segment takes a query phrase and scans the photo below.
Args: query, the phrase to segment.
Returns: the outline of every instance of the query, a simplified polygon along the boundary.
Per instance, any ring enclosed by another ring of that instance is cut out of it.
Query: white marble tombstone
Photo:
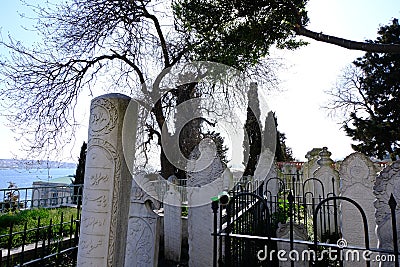
[[[132,180],[127,164],[132,164],[134,152],[131,158],[125,158],[123,153],[122,136],[122,128],[125,112],[132,98],[118,94],[109,94],[92,99],[91,107],[85,176],[79,245],[77,266],[97,266],[123,266],[125,255],[125,249],[127,234],[127,224],[129,204],[129,197]],[[129,137],[133,140],[126,140],[134,143],[135,135],[134,130]],[[134,119],[138,118],[136,112]]]
[[[330,158],[331,154],[325,146],[319,154],[320,158],[317,162],[319,166],[317,170],[314,172],[313,176],[321,181],[324,186],[324,194],[323,196],[322,187],[318,184],[314,183],[314,189],[315,197],[320,197],[325,198],[329,195],[331,197],[333,192],[337,197],[339,194],[339,174],[334,168],[332,164],[335,162]],[[331,182],[333,177],[333,183]]]
[[[314,173],[318,168],[319,166],[317,162],[320,159],[319,154],[321,152],[322,148],[314,148],[310,151],[306,153],[305,158],[307,158],[307,162],[303,165],[303,171],[304,179],[312,178]]]
[[[169,189],[166,193],[164,197],[164,254],[166,259],[176,262],[180,261],[181,254],[182,232],[182,219],[181,200],[180,193],[176,190],[174,185],[170,184]]]
[[[314,178],[314,173],[319,167],[318,163],[316,162],[320,159],[319,154],[319,152],[323,149],[319,148],[314,148],[304,156],[308,159],[307,160],[302,167],[303,178],[303,182],[310,178]],[[311,195],[305,193],[308,192],[312,192],[314,195],[314,181],[310,180],[310,181],[306,182],[303,194],[306,194],[307,198],[308,202],[311,203]],[[321,185],[317,184],[316,187],[320,186]]]
[[[256,169],[254,175],[255,180],[259,181],[260,186],[263,183],[264,188],[262,193],[267,197],[267,201],[269,205],[270,212],[275,211],[275,204],[277,203],[277,199],[280,187],[279,179],[278,181],[277,177],[278,173],[276,163],[274,160],[274,155],[268,150],[264,150],[261,155]]]
[[[215,196],[224,189],[224,177],[230,177],[226,174],[225,169],[219,158],[212,151],[205,147],[201,148],[202,154],[198,161],[192,163],[188,168],[190,170],[196,170],[196,166],[206,166],[205,162],[211,162],[206,168],[195,171],[190,171],[187,184],[188,188],[188,203],[189,207],[188,214],[188,227],[189,259],[189,266],[204,267],[212,266],[213,244],[213,238],[211,234],[213,230],[213,216],[211,206],[211,197]],[[195,155],[190,158],[197,158]]]
[[[392,221],[390,208],[388,204],[391,195],[392,193],[397,204],[395,212],[397,224],[397,236],[400,237],[400,159],[382,170],[376,179],[374,187],[374,193],[376,197],[376,201],[373,203],[376,209],[375,216],[377,227],[376,231],[378,238],[378,247],[384,249],[393,250],[393,240]],[[381,267],[390,267],[394,266],[394,262],[381,262]],[[398,238],[397,242],[400,247],[400,239]]]
[[[294,243],[292,251],[290,248],[290,243],[286,242],[278,242],[277,245],[278,251],[282,250],[286,252],[284,257],[288,261],[279,261],[279,267],[290,267],[291,263],[290,258],[295,259],[294,266],[299,267],[305,267],[310,265],[307,258],[303,256],[303,251],[308,250],[308,246],[303,244],[298,244]],[[297,224],[293,224],[293,240],[307,240],[308,238],[307,232],[305,227],[301,223],[301,225]],[[290,239],[290,226],[289,222],[284,224],[279,224],[276,234],[277,238]]]
[[[319,202],[319,195],[323,199],[334,195],[337,196],[339,195],[339,174],[333,167],[333,161],[330,157],[331,154],[325,146],[319,153],[320,158],[317,162],[320,167],[314,172],[314,177],[321,181],[323,186],[323,188],[318,181],[318,187],[316,181],[314,184],[314,190],[315,202],[316,206]],[[322,225],[317,227],[319,229],[329,231],[331,235],[335,230],[335,216],[334,201],[330,201],[325,207],[325,211],[329,213],[325,218],[325,222],[323,224],[327,229],[322,229]],[[336,222],[339,223],[339,212],[338,201],[337,203],[336,208],[337,213]],[[324,188],[324,191],[321,189]]]
[[[375,232],[376,225],[375,220],[375,210],[373,202],[375,201],[375,197],[373,193],[373,186],[377,175],[377,171],[372,161],[362,153],[356,152],[345,158],[341,165],[339,173],[341,181],[340,195],[356,201],[364,211],[368,222],[368,229],[370,248],[377,248],[377,238]],[[346,240],[348,245],[360,247],[365,247],[364,232],[361,215],[357,208],[350,203],[344,202],[341,205],[342,238]],[[344,266],[365,266],[365,261],[362,260],[358,262],[345,262]],[[376,262],[371,262],[371,266],[377,266]]]
[[[140,174],[134,176],[134,180],[132,184],[130,203],[128,225],[128,235],[126,249],[125,267],[153,267],[157,266],[158,262],[160,231],[160,216],[153,211],[156,202],[152,196],[156,196],[156,190],[152,181],[152,177]]]
[[[277,170],[276,163],[274,160],[274,154],[268,150],[264,150],[261,154],[255,171],[254,174],[254,180],[257,180],[260,185],[264,182],[264,186],[269,179],[278,177],[277,176]],[[274,179],[276,180],[273,182],[271,181],[268,185],[268,190],[269,190],[268,194],[274,195],[275,197],[278,192],[279,188],[278,180]]]

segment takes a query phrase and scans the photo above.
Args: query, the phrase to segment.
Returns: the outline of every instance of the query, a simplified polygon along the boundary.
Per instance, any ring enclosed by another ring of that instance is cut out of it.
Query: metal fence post
[[[289,203],[289,207],[290,225],[290,251],[293,251],[294,247],[293,241],[294,243],[293,228],[293,217],[294,213],[293,210],[293,206],[295,198],[292,193],[293,192],[289,192],[288,199]],[[294,267],[294,262],[295,261],[291,260],[291,266]]]
[[[212,202],[213,220],[213,267],[217,267],[217,237],[217,218],[219,201],[217,200],[212,201]]]
[[[335,233],[335,236],[338,236],[339,230],[338,222],[338,218],[336,217],[338,217],[337,204],[335,197],[334,199],[334,219],[335,231],[334,229]],[[332,184],[333,196],[336,196],[335,191],[335,184],[334,177],[332,177]]]
[[[397,204],[397,203],[392,193],[391,195],[388,203],[391,210],[392,223],[393,241],[393,246],[395,258],[395,266],[398,267],[399,267],[399,261],[398,256],[399,256],[397,235],[396,216],[395,211]]]

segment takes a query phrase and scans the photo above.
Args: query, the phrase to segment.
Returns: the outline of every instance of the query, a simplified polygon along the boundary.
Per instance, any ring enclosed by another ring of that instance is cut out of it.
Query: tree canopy
[[[245,167],[243,174],[243,176],[253,176],[256,169],[259,158],[262,148],[261,124],[260,119],[261,115],[260,108],[258,92],[258,88],[256,83],[251,83],[248,93],[248,100],[246,120],[244,127],[243,153],[243,164]]]
[[[207,58],[229,64],[230,58],[225,58],[228,53],[239,54],[234,52],[248,50],[242,57],[250,61],[256,61],[261,56],[267,54],[270,46],[275,45],[279,47],[292,49],[306,43],[293,38],[298,35],[349,49],[383,53],[400,53],[400,45],[396,44],[365,42],[354,41],[309,30],[307,26],[309,22],[306,6],[308,0],[265,0],[243,1],[232,0],[224,1],[198,0],[175,0],[175,8],[177,17],[183,22],[183,26],[195,39],[200,36],[206,40],[198,47],[199,55],[203,55]],[[222,39],[225,46],[218,46]],[[214,55],[208,55],[211,50]]]
[[[241,69],[249,63],[258,63],[262,57],[267,56],[272,45],[276,45],[280,48],[293,49],[305,44],[305,42],[296,40],[293,26],[299,21],[303,25],[308,22],[307,13],[304,8],[307,1],[299,0],[293,2],[289,1],[267,1],[263,0],[249,1],[242,1],[180,0],[176,0],[173,6],[177,19],[186,33],[186,40],[195,45],[192,56],[196,60],[206,60],[218,62]]]
[[[345,112],[346,120],[344,123],[344,129],[347,135],[358,143],[351,146],[356,150],[371,156],[376,156],[381,158],[389,154],[393,161],[400,155],[400,131],[399,127],[400,123],[400,54],[384,53],[375,53],[367,52],[365,55],[355,60],[352,65],[344,74],[336,89],[332,93],[334,98],[330,108],[337,109],[341,109]],[[400,44],[400,26],[397,19],[393,19],[391,24],[380,27],[377,40],[369,41],[374,44]]]
[[[54,147],[59,148],[73,138],[76,125],[75,115],[78,111],[74,109],[82,93],[94,96],[102,93],[113,92],[125,93],[140,100],[144,108],[140,113],[142,126],[138,130],[138,151],[143,152],[144,165],[150,157],[146,154],[150,145],[158,145],[160,152],[161,173],[165,178],[177,173],[177,168],[167,159],[161,139],[163,133],[174,135],[174,124],[176,120],[176,107],[190,100],[199,100],[202,111],[228,116],[228,112],[218,113],[213,106],[204,104],[204,100],[208,97],[212,100],[218,99],[218,106],[225,102],[225,110],[229,109],[229,103],[238,103],[233,90],[219,86],[206,86],[200,83],[206,74],[200,66],[191,66],[192,70],[181,69],[173,84],[167,81],[170,70],[177,66],[199,59],[214,59],[220,63],[218,51],[210,58],[203,57],[199,54],[205,38],[190,39],[181,22],[174,15],[170,1],[149,1],[70,0],[39,6],[27,5],[34,9],[36,25],[33,30],[43,39],[34,46],[28,47],[11,37],[7,40],[0,40],[0,45],[10,50],[10,57],[0,60],[1,97],[6,100],[3,103],[12,115],[10,120],[29,146],[31,156],[41,156],[42,152],[56,151]],[[182,152],[186,158],[202,137],[210,136],[206,130],[203,134],[201,129],[203,122],[212,127],[216,122],[204,120],[190,121],[187,127],[182,130],[177,148],[185,148]],[[268,78],[268,83],[275,80],[270,62],[263,59],[255,61],[249,60],[244,49],[225,53],[230,59],[223,62],[247,71],[257,64],[257,70],[264,68],[263,75]],[[221,139],[217,132],[212,134],[220,144]],[[218,40],[218,45],[222,48],[227,40]],[[182,85],[179,81],[185,80],[190,82]]]
[[[78,163],[76,168],[76,172],[75,172],[73,184],[84,184],[84,179],[85,169],[87,150],[87,143],[85,142],[83,142],[80,152],[78,160]]]
[[[118,92],[138,97],[143,100],[149,100],[147,110],[142,112],[143,124],[140,135],[144,136],[138,150],[146,153],[148,144],[155,144],[161,147],[160,156],[161,167],[164,178],[178,171],[167,159],[161,143],[161,132],[164,126],[172,133],[172,128],[164,122],[174,122],[174,111],[177,106],[191,99],[204,99],[207,95],[216,100],[217,95],[229,106],[235,96],[231,89],[201,86],[198,82],[177,85],[172,90],[162,91],[160,87],[169,69],[183,63],[199,60],[213,61],[231,66],[274,82],[273,68],[270,61],[265,60],[270,48],[275,45],[280,48],[294,49],[307,43],[295,38],[299,35],[305,36],[350,48],[376,52],[400,52],[399,45],[390,43],[368,42],[358,44],[354,42],[311,32],[306,27],[309,21],[306,8],[307,0],[285,0],[281,1],[267,0],[244,1],[176,0],[171,1],[159,0],[118,1],[98,0],[68,0],[39,6],[30,5],[36,15],[35,19],[37,23],[33,30],[43,39],[34,46],[28,47],[11,37],[7,40],[0,40],[0,45],[9,49],[11,56],[0,61],[0,81],[2,85],[0,93],[12,115],[11,121],[23,137],[27,139],[31,150],[40,153],[48,147],[59,147],[72,136],[76,125],[74,108],[83,92],[98,96],[101,87],[106,92]],[[202,123],[214,124],[203,120],[191,122],[191,128],[183,131],[180,147],[184,144],[188,151],[183,151],[186,157],[200,140]],[[199,80],[205,73],[199,73]],[[182,73],[181,78],[190,74]]]

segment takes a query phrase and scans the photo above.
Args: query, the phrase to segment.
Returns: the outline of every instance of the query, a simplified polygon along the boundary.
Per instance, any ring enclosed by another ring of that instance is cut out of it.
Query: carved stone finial
[[[319,153],[320,159],[316,162],[321,166],[329,166],[335,162],[330,158],[330,157],[332,153],[328,151],[327,147],[323,147],[321,151]]]
[[[313,148],[310,152],[309,150],[305,156],[308,159],[306,160],[311,160],[320,154],[318,153],[323,149],[319,148]]]

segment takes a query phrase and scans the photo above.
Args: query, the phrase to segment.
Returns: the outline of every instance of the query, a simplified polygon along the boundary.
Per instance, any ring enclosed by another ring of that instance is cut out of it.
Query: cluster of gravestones
[[[161,232],[163,232],[165,258],[179,262],[183,236],[187,235],[189,247],[189,266],[211,266],[213,253],[212,238],[213,216],[209,202],[204,202],[233,184],[233,176],[216,158],[207,168],[197,173],[189,173],[187,196],[187,200],[190,207],[187,222],[181,219],[181,193],[172,183],[164,195],[164,212],[162,216],[153,211],[158,201],[154,199],[157,189],[154,182],[158,178],[151,175],[137,174],[133,175],[135,134],[126,134],[127,114],[134,118],[137,117],[137,105],[128,97],[118,94],[111,94],[96,98],[92,101],[90,120],[87,158],[78,255],[78,266],[157,266]],[[370,247],[392,248],[392,235],[390,211],[388,204],[390,194],[394,195],[396,202],[400,197],[400,162],[395,162],[381,171],[368,157],[358,153],[353,153],[340,164],[340,168],[334,168],[328,150],[324,148],[317,152],[310,153],[308,162],[302,166],[303,178],[314,177],[319,179],[325,186],[326,191],[355,200],[363,209],[368,220],[368,228]],[[360,214],[350,205],[341,205],[339,216],[342,237],[351,245],[364,246],[364,231]],[[267,183],[270,178],[270,194],[277,194],[279,190],[277,179],[271,180],[277,176],[277,167],[270,168],[270,164],[260,165],[255,174],[255,180],[260,179]],[[296,225],[293,238],[303,240],[308,237],[303,225]],[[283,225],[278,229],[277,236],[284,238],[289,236],[287,225]],[[316,195],[324,195],[319,186],[311,182],[307,189],[314,191]],[[135,129],[136,123],[134,119],[129,122],[129,129]]]
[[[224,171],[223,165],[216,159],[206,168],[198,173],[193,173],[187,183],[189,189],[185,192],[190,209],[187,223],[181,219],[181,198],[180,191],[171,182],[163,197],[164,215],[157,214],[154,209],[159,201],[154,198],[160,190],[156,187],[158,175],[133,174],[135,137],[134,133],[137,126],[137,115],[138,105],[129,97],[118,94],[109,94],[93,99],[91,105],[84,193],[82,209],[78,257],[78,266],[157,266],[161,233],[163,233],[165,259],[179,261],[181,252],[182,237],[185,233],[183,225],[188,229],[188,240],[191,266],[210,266],[212,262],[212,248],[209,244],[212,240],[211,234],[212,216],[208,200],[230,184],[231,174]],[[212,182],[214,177],[221,176],[226,178]]]
[[[365,214],[368,229],[364,228],[362,216],[356,206],[346,201],[338,200],[338,211],[337,218],[340,227],[339,232],[342,239],[346,240],[346,245],[361,248],[366,248],[365,237],[368,233],[368,244],[370,248],[377,248],[393,250],[393,239],[392,220],[389,200],[392,193],[397,203],[400,198],[400,193],[398,189],[400,185],[400,160],[390,164],[374,163],[367,156],[357,152],[353,153],[340,162],[334,163],[330,158],[331,153],[325,148],[311,150],[307,155],[308,160],[305,164],[290,163],[280,165],[282,179],[286,178],[282,173],[291,173],[294,178],[296,173],[301,173],[302,179],[300,183],[305,185],[300,194],[307,195],[306,191],[312,192],[315,197],[325,198],[335,196],[345,197],[354,201],[358,204]],[[294,239],[301,240],[308,240],[309,234],[303,224],[294,224]],[[288,224],[283,224],[277,232],[277,237],[284,238],[289,238]],[[343,262],[344,266],[366,266],[366,262],[361,256],[359,261]],[[394,262],[377,262],[371,261],[369,266],[394,266]],[[307,246],[295,244],[295,248],[300,251],[307,249]],[[334,221],[333,214],[329,214],[331,225]],[[290,262],[281,263],[281,266],[290,266]],[[397,221],[397,232],[400,228],[400,220]],[[288,244],[279,244],[284,250]],[[370,259],[375,259],[376,253],[372,253]],[[298,264],[295,266],[307,266],[308,263]],[[323,193],[321,184],[325,185]],[[398,210],[396,206],[396,219]],[[332,225],[329,229],[335,229]]]

